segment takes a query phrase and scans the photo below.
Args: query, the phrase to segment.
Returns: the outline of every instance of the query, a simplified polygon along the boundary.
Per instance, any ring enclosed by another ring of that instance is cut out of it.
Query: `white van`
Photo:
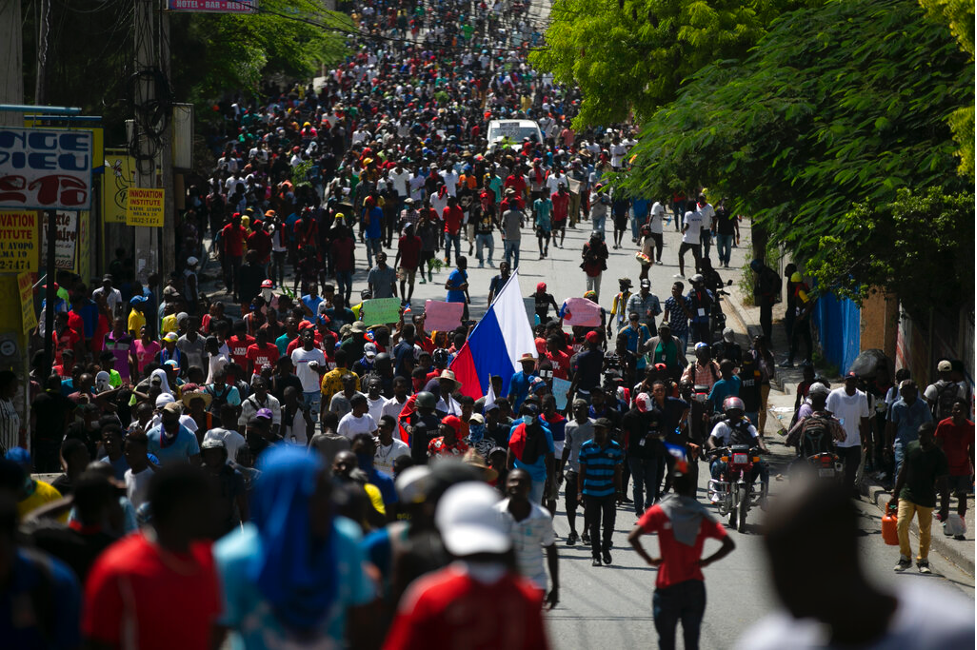
[[[512,120],[490,120],[487,129],[487,138],[489,150],[495,150],[503,142],[514,148],[520,148],[525,137],[540,143],[544,142],[540,128],[535,120],[515,119]]]

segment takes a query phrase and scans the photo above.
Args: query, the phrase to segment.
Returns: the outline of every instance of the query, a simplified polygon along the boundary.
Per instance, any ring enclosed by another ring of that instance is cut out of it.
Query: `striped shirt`
[[[609,496],[615,494],[614,476],[616,466],[623,462],[624,455],[619,443],[609,439],[607,447],[603,448],[592,439],[584,443],[579,453],[579,463],[584,476],[584,483],[583,494],[588,496],[601,497]]]

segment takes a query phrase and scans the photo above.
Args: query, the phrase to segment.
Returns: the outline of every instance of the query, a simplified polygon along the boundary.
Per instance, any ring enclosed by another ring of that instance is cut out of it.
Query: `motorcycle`
[[[750,478],[754,465],[760,462],[760,449],[744,445],[735,445],[714,450],[711,454],[726,463],[726,471],[721,479],[709,479],[707,491],[710,501],[716,504],[720,517],[728,517],[728,525],[741,533],[745,532],[747,514],[759,495],[758,489]]]
[[[815,472],[819,480],[832,481],[840,481],[844,474],[844,464],[837,454],[829,452],[821,452],[807,457],[806,461]]]

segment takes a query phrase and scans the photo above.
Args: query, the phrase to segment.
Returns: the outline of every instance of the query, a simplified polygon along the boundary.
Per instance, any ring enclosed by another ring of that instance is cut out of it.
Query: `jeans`
[[[532,480],[529,498],[531,502],[541,505],[543,498],[545,484],[546,480]]]
[[[490,266],[493,264],[494,244],[494,238],[492,234],[478,234],[476,237],[476,256],[480,265],[486,260],[483,256],[483,247],[488,247],[488,256],[487,260]]]
[[[571,532],[576,532],[576,511],[579,504],[578,499],[578,473],[569,469],[565,474],[566,487],[565,492],[565,502],[566,514],[569,526]],[[584,524],[584,531],[588,530],[587,521],[585,517]]]
[[[898,476],[902,466],[904,459],[905,443],[898,439],[893,442],[893,456],[895,467],[892,476],[894,481]]]
[[[676,646],[675,641],[677,624],[681,620],[683,630],[684,648],[688,650],[697,650],[699,646],[700,627],[703,619],[706,602],[704,582],[692,579],[664,588],[655,590],[652,600],[654,623],[659,636],[659,649],[664,650],[673,650]]]
[[[601,216],[592,216],[592,231],[600,233],[603,238],[605,234],[606,215]]]
[[[321,408],[322,395],[320,391],[316,390],[317,391],[303,392],[303,405],[308,408],[314,422],[318,420],[318,416]]]
[[[717,252],[720,263],[727,265],[730,263],[731,250],[734,239],[734,235],[729,235],[717,234],[716,238]]]
[[[337,292],[341,295],[343,295],[347,305],[352,289],[352,281],[353,271],[336,271]]]
[[[367,237],[365,241],[366,254],[367,254],[368,269],[373,267],[373,255],[382,251],[382,238],[371,238]]]
[[[634,214],[631,221],[632,229],[632,235],[636,240],[639,236],[640,228],[647,223],[648,215],[639,216]]]
[[[703,229],[700,233],[700,243],[702,247],[702,255],[704,258],[708,258],[710,254],[712,241],[712,235],[710,231]]]
[[[287,251],[273,251],[272,255],[273,261],[271,279],[276,282],[279,287],[284,286],[285,266]]]
[[[912,555],[909,536],[909,531],[914,514],[917,518],[919,533],[919,553],[916,560],[922,562],[927,560],[931,538],[931,532],[933,507],[923,507],[904,499],[899,499],[898,506],[897,531],[901,556],[911,559]]]
[[[611,549],[616,515],[616,498],[614,494],[599,497],[584,494],[584,499],[586,516],[591,540],[592,557],[598,558],[602,551],[607,552]],[[603,519],[603,539],[601,535],[601,525]]]
[[[855,489],[856,485],[856,473],[859,467],[861,460],[861,445],[855,445],[848,447],[836,447],[837,454],[844,462],[844,486],[849,489]]]
[[[602,273],[594,277],[586,276],[586,291],[594,290],[597,295],[598,301],[600,294],[600,289]]]
[[[628,463],[634,484],[632,490],[635,512],[639,518],[644,512],[646,504],[644,496],[647,492],[647,507],[651,507],[658,498],[658,487],[660,483],[658,473],[659,462],[657,457],[647,458],[628,457]]]
[[[504,240],[504,261],[509,264],[511,270],[517,269],[519,265],[519,252],[520,242],[518,241]]]
[[[461,254],[460,243],[460,232],[456,234],[451,234],[446,232],[444,235],[445,251],[445,258],[449,260],[449,265],[451,256],[450,252],[453,243],[455,250],[455,263]]]

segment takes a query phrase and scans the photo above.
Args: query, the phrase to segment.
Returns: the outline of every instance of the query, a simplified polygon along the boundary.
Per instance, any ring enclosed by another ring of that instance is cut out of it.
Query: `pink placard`
[[[441,331],[450,331],[460,326],[464,308],[464,303],[427,300],[425,303],[425,313],[424,328],[426,332]]]

